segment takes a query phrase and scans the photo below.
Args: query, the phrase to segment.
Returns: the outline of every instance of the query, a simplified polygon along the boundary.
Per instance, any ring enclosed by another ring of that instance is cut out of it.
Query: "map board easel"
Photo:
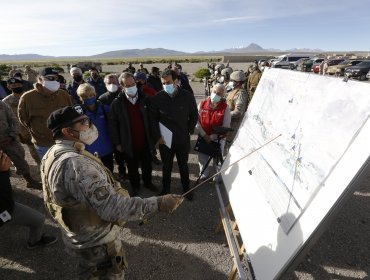
[[[242,156],[254,150],[275,136],[281,134],[279,138],[254,154],[223,172],[222,176],[235,217],[256,279],[278,279],[306,250],[323,230],[328,219],[337,209],[339,205],[354,189],[362,176],[369,171],[370,139],[370,84],[351,80],[347,82],[337,78],[281,69],[265,69],[258,87],[223,166],[227,166]]]

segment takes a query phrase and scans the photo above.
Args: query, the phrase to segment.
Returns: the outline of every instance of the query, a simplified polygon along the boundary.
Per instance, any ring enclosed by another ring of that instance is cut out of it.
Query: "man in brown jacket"
[[[46,123],[47,119],[52,112],[63,107],[72,105],[71,99],[66,91],[59,88],[61,84],[57,81],[58,73],[54,68],[45,68],[39,73],[41,74],[38,78],[38,82],[34,85],[34,89],[27,92],[22,95],[19,102],[18,115],[20,122],[29,129],[32,137],[32,142],[34,145],[41,160],[46,151],[54,144],[52,132],[47,128]]]

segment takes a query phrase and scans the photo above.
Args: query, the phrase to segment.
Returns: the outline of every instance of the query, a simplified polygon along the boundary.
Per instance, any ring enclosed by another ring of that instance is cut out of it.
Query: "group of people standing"
[[[44,68],[38,76],[33,89],[24,94],[18,79],[10,78],[7,84],[12,93],[0,103],[0,113],[4,113],[4,129],[0,143],[1,157],[9,156],[16,166],[17,172],[23,168],[12,159],[14,149],[23,149],[19,142],[23,138],[20,127],[28,133],[28,144],[32,155],[40,167],[45,203],[50,213],[62,228],[63,239],[69,253],[79,257],[78,273],[82,278],[123,275],[126,264],[122,244],[118,237],[118,227],[123,221],[142,219],[158,211],[172,212],[183,202],[184,196],[171,194],[171,174],[175,155],[179,169],[183,192],[190,201],[194,195],[187,192],[190,187],[188,162],[190,147],[190,137],[196,126],[199,134],[207,143],[218,140],[212,127],[217,126],[233,127],[236,132],[248,105],[248,96],[244,86],[247,77],[243,71],[232,71],[229,78],[232,83],[232,90],[228,92],[223,83],[214,82],[208,97],[197,106],[195,98],[186,75],[182,74],[180,65],[166,68],[159,77],[159,68],[153,67],[151,73],[129,69],[120,75],[110,74],[101,79],[97,69],[90,69],[90,77],[85,82],[81,70],[75,66],[70,69],[71,83],[67,88],[56,69]],[[162,163],[162,190],[155,196],[143,199],[139,197],[142,178],[143,186],[154,192],[159,188],[152,181],[152,163],[156,158],[156,147],[158,147]],[[40,229],[29,243],[29,247],[55,243],[56,238],[41,235]],[[126,176],[126,168],[131,187],[131,198],[116,180]],[[29,177],[29,173],[26,168],[23,173],[25,179],[32,182],[37,189],[40,183]],[[199,164],[201,171],[209,157],[199,153]],[[118,163],[119,178],[113,176],[113,158]],[[163,126],[171,133],[171,143],[166,142],[163,132]],[[9,164],[5,160],[0,172],[8,173]],[[14,207],[5,210],[10,217],[7,221],[11,221],[14,213]],[[11,108],[6,102],[7,98],[14,99]],[[221,143],[223,149],[227,135],[223,135]],[[209,174],[207,169],[203,174],[206,178]]]

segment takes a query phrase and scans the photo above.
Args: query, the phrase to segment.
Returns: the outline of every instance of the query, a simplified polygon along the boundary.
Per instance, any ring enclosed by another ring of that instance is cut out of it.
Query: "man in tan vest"
[[[251,101],[258,84],[261,78],[262,74],[262,73],[258,67],[255,64],[251,66],[251,72],[248,77],[247,84],[247,96],[248,94],[247,107],[248,107]]]
[[[233,140],[245,113],[247,104],[247,94],[244,88],[243,89],[243,84],[246,78],[245,74],[242,70],[238,70],[231,73],[230,78],[233,83],[233,90],[227,95],[226,102],[230,109],[231,117],[231,122],[230,127],[234,129],[230,136],[229,140],[231,141]]]
[[[145,198],[135,197],[129,197],[127,192],[114,180],[112,175],[98,158],[84,150],[85,144],[90,145],[98,138],[98,132],[96,128],[84,113],[84,108],[80,105],[62,108],[55,111],[51,114],[47,121],[48,128],[50,128],[57,143],[49,149],[42,161],[41,171],[43,183],[44,201],[50,213],[62,228],[63,239],[68,253],[78,258],[78,273],[79,279],[124,279],[124,271],[126,264],[122,241],[119,237],[120,226],[124,221],[141,220],[159,211],[172,213],[182,202],[183,198],[178,195],[169,195]]]

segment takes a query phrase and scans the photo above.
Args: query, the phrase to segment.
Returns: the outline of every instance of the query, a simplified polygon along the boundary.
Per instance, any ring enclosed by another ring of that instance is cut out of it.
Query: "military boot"
[[[42,189],[42,184],[31,177],[30,173],[26,173],[28,174],[24,174],[23,177],[27,182],[27,188],[40,189]]]

